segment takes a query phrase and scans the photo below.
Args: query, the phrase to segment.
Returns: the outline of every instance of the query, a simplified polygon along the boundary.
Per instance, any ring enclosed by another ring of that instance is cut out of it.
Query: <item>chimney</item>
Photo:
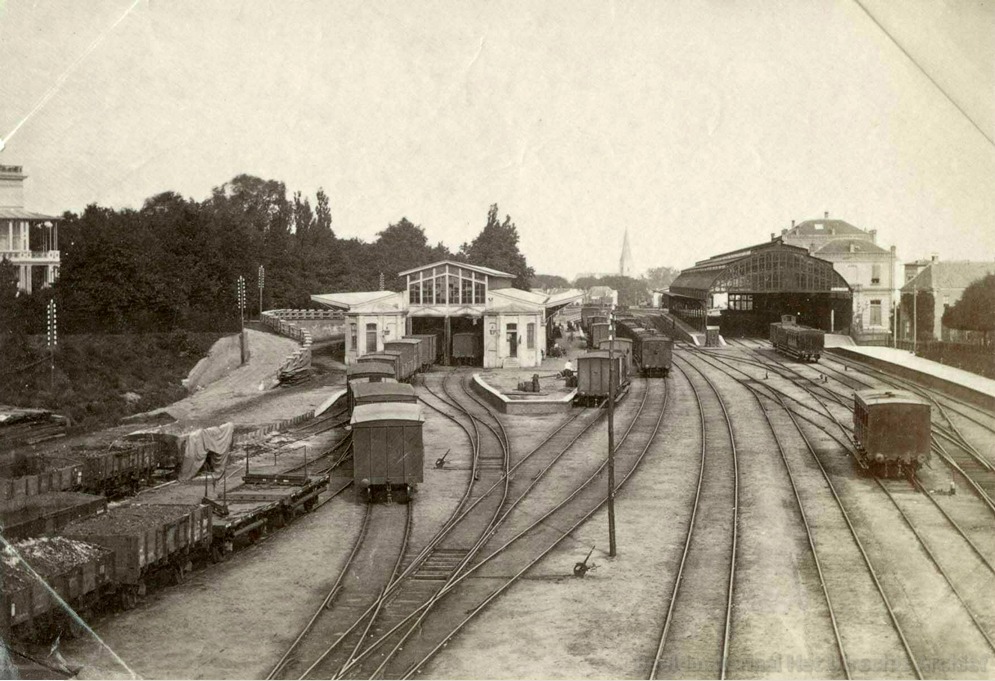
[[[896,255],[896,247],[897,246],[893,245],[890,247],[890,251],[893,257]]]
[[[829,211],[825,211],[824,214],[824,218],[827,219],[829,218]]]
[[[938,262],[939,258],[938,254],[933,253],[935,254],[931,254],[930,258],[931,264],[934,263]]]
[[[877,230],[872,228],[869,232],[871,239],[871,243],[876,243]]]
[[[785,237],[787,234],[788,229],[782,229],[781,232],[782,237]]]
[[[773,231],[772,233],[770,233],[771,240],[772,242],[776,240],[776,235]]]
[[[796,222],[793,218],[791,225],[792,229],[794,229]]]

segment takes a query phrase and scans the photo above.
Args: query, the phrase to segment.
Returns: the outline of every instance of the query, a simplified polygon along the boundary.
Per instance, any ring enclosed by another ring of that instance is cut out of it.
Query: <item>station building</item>
[[[345,342],[345,363],[351,364],[364,355],[384,350],[384,343],[411,334],[434,334],[437,338],[438,363],[453,364],[455,360],[488,368],[539,366],[544,355],[552,316],[562,308],[583,297],[583,291],[570,290],[549,295],[512,288],[514,275],[486,267],[446,260],[403,271],[398,276],[405,278],[406,290],[402,292],[382,291],[315,294],[311,300],[325,307],[342,311],[346,319]],[[477,350],[472,358],[465,357],[468,337]]]
[[[0,260],[6,259],[16,267],[19,290],[30,293],[35,289],[52,285],[58,278],[60,266],[60,254],[58,244],[58,218],[33,212],[24,208],[23,183],[27,176],[23,172],[22,166],[0,165]]]
[[[711,257],[682,272],[671,284],[663,300],[670,312],[698,330],[703,331],[707,325],[717,325],[724,336],[768,336],[770,323],[780,321],[782,314],[796,314],[799,323],[832,332],[848,333],[852,319],[852,289],[830,262],[810,255],[808,249],[785,244],[779,237],[768,242]]]

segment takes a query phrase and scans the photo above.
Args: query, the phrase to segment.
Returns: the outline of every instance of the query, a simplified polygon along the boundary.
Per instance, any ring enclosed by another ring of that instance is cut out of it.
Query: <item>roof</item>
[[[390,359],[392,362],[392,358],[401,357],[402,353],[399,351],[384,350],[373,353],[368,353],[357,358],[357,361],[362,362],[370,362],[385,359]]]
[[[869,233],[842,220],[832,219],[815,219],[801,222],[787,232],[788,237],[813,236],[834,236],[859,235],[869,238]]]
[[[491,276],[505,278],[514,279],[516,275],[483,266],[452,260],[443,260],[413,268],[398,273],[398,276],[402,276],[427,269],[447,265],[451,265],[474,271]]]
[[[349,310],[355,307],[365,305],[376,302],[385,302],[392,296],[399,296],[398,293],[390,291],[372,291],[370,292],[354,292],[315,294],[310,297],[313,301],[331,308]]]
[[[33,220],[59,220],[59,217],[46,215],[29,211],[19,207],[0,207],[0,219]]]
[[[423,342],[419,339],[413,338],[403,338],[399,339],[384,340],[385,349],[388,344],[397,344],[402,343],[408,345],[417,345]]]
[[[995,262],[939,261],[930,264],[903,286],[902,290],[928,290],[963,289],[973,282],[995,272]]]
[[[512,302],[505,305],[499,305],[490,307],[485,311],[485,315],[491,316],[501,314],[537,314],[543,311],[535,306],[516,302]]]
[[[548,298],[546,294],[532,292],[514,288],[504,288],[490,291],[491,295],[507,298],[519,302],[529,303],[535,305],[543,305]]]
[[[577,289],[566,289],[550,294],[547,298],[544,305],[547,309],[563,307],[584,298],[584,291]]]
[[[866,405],[889,404],[916,404],[930,407],[930,403],[924,398],[909,391],[899,390],[891,390],[870,389],[855,392],[855,399]]]
[[[600,358],[604,359],[609,357],[609,350],[593,350],[577,357],[577,360],[594,359]],[[615,350],[615,355],[622,358],[625,354],[620,350]]]
[[[363,363],[352,364],[347,367],[347,377],[352,378],[364,377],[378,375],[386,375],[392,377],[396,374],[392,365],[386,362],[374,361],[361,362]]]
[[[410,384],[402,383],[392,383],[372,382],[370,383],[358,383],[352,386],[353,395],[357,398],[368,396],[390,395],[400,398],[408,398],[412,402],[416,400],[414,389]]]
[[[870,241],[866,240],[842,238],[830,241],[813,252],[813,255],[843,254],[847,253],[878,254],[890,255],[890,251],[885,249]]]
[[[350,423],[353,425],[388,420],[395,420],[420,422],[424,420],[421,407],[418,403],[394,402],[378,403],[359,405],[354,408]]]

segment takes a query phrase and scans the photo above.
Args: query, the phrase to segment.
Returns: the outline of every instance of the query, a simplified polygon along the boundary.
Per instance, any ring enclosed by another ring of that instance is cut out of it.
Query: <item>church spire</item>
[[[624,234],[622,250],[619,265],[619,275],[633,277],[635,268],[630,248],[627,227]]]

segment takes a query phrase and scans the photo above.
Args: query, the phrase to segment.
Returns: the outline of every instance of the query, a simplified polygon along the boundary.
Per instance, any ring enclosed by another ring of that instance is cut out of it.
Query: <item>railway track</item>
[[[682,555],[675,580],[650,677],[656,678],[661,662],[672,668],[680,668],[680,660],[697,660],[696,668],[708,676],[726,679],[731,629],[738,536],[739,475],[735,437],[727,409],[717,389],[707,376],[692,365],[674,357],[674,364],[690,383],[701,418],[701,450],[697,486]],[[715,433],[709,423],[721,422],[720,433]]]
[[[916,479],[911,487],[908,482],[873,478],[875,483],[886,496],[904,524],[913,535],[939,576],[943,579],[953,598],[947,601],[966,613],[980,639],[973,644],[995,652],[992,635],[995,630],[995,623],[987,612],[973,606],[967,593],[990,593],[995,584],[995,571],[990,560],[965,531],[923,487]],[[938,527],[947,525],[953,528],[967,550],[961,550],[955,559],[949,556],[949,538],[935,535]],[[848,449],[853,429],[837,420],[835,425],[848,441],[835,440],[844,450]],[[912,492],[918,490],[932,503],[925,505],[914,503],[923,497]],[[902,639],[914,665],[914,659],[903,634]],[[808,390],[813,399],[820,400],[819,396]],[[760,392],[753,388],[754,395],[760,400]],[[783,402],[783,398],[778,395],[777,399]],[[935,550],[938,545],[944,550]]]

